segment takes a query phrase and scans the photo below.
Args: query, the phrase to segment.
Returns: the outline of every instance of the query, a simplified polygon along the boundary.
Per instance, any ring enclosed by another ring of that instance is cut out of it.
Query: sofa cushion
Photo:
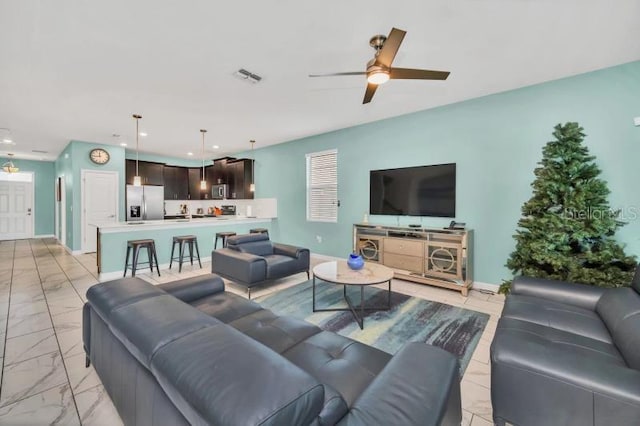
[[[91,303],[92,307],[100,314],[104,321],[109,322],[112,310],[131,303],[151,297],[166,295],[166,293],[160,289],[139,278],[133,277],[129,277],[103,283],[89,288],[87,292],[87,298]]]
[[[189,303],[199,310],[225,323],[229,323],[240,318],[258,311],[264,310],[261,306],[251,301],[234,294],[228,292],[225,292],[195,300]]]
[[[267,279],[275,279],[287,276],[298,269],[298,265],[295,258],[283,255],[275,255],[273,254],[264,256],[267,263]]]
[[[581,335],[608,343],[612,342],[611,335],[597,313],[591,310],[536,297],[520,295],[508,295],[502,314],[502,318],[510,318],[534,323]]]
[[[243,252],[253,254],[259,256],[263,256],[273,254],[273,247],[267,234],[259,234],[254,234],[240,235],[227,238],[227,248]]]
[[[594,358],[600,358],[607,362],[612,362],[623,365],[624,361],[620,353],[614,344],[604,342],[600,340],[593,339],[570,332],[557,329],[526,321],[517,320],[512,318],[502,317],[499,321],[498,328],[501,334],[504,333],[519,337],[525,340],[530,339],[531,343],[545,342],[558,349],[563,347],[577,355],[579,352],[581,357]],[[530,345],[523,345],[522,350],[526,352],[532,348]]]
[[[156,287],[187,303],[214,294],[224,292],[225,286],[222,278],[214,274],[206,274],[171,282],[158,285]]]
[[[320,414],[324,401],[324,387],[308,374],[279,355],[227,325],[221,324],[198,331],[166,345],[157,352],[152,361],[152,371],[163,389],[191,424],[205,424],[228,425],[264,425],[309,424]],[[251,409],[242,409],[248,405]]]
[[[149,367],[150,361],[157,350],[167,343],[184,336],[196,330],[219,324],[218,320],[196,310],[191,309],[187,304],[159,289],[147,282],[138,278],[126,278],[91,287],[87,293],[87,297],[92,307],[108,325],[112,332],[138,360],[142,365]]]
[[[330,386],[338,392],[350,407],[357,398],[391,359],[391,355],[377,349],[327,331],[322,331],[301,342],[282,354],[286,358],[306,371],[322,383]]]
[[[461,402],[459,381],[460,367],[458,360],[447,351],[421,342],[410,342],[402,347],[357,400],[346,417],[340,421],[339,426],[402,425],[446,426],[460,425],[462,420],[460,409]]]
[[[264,309],[238,319],[229,324],[238,330],[275,351],[280,354],[300,342],[322,331],[321,329],[314,325],[302,320],[292,317],[275,315],[272,311]]]
[[[635,369],[640,369],[640,295],[633,288],[620,288],[616,289],[612,289],[604,294],[597,305],[596,309],[612,335],[615,343],[628,365]]]
[[[109,324],[110,329],[138,360],[144,365],[148,367],[157,350],[168,343],[181,338],[195,331],[220,324],[221,322],[197,310],[193,309],[183,302],[167,294],[140,300],[113,310]]]

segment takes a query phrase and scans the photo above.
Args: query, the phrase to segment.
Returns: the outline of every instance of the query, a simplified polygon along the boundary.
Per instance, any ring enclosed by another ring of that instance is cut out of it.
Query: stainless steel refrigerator
[[[160,220],[164,218],[164,186],[140,186],[126,185],[127,221],[152,220]]]

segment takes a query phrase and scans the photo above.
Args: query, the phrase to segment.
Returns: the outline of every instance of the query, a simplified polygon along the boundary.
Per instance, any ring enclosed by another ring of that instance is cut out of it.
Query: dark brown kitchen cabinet
[[[228,166],[231,158],[225,157],[226,158],[218,159],[214,160],[214,164],[207,167],[207,178],[208,182],[213,185],[222,184],[229,184],[229,173]]]
[[[174,166],[164,166],[164,188],[165,200],[187,200],[189,192],[189,173],[187,168]]]
[[[207,187],[210,188],[214,184],[216,184],[216,180],[214,174],[214,170],[213,166],[206,166],[205,169],[205,175],[207,183]]]
[[[188,195],[190,200],[194,200],[207,199],[211,197],[206,195],[208,195],[207,191],[202,191],[200,188],[200,183],[202,179],[202,168],[188,168]],[[207,189],[210,190],[210,185],[207,183]]]
[[[252,168],[252,160],[248,159],[240,159],[226,164],[229,189],[229,198],[234,199],[254,199],[254,193],[250,190],[250,186],[253,181]]]
[[[141,178],[141,185],[154,185],[159,186],[164,185],[164,172],[163,174],[164,165],[160,163],[142,161],[138,161],[138,172]],[[133,184],[134,177],[136,174],[136,160],[126,160],[125,168],[126,180],[126,184]]]

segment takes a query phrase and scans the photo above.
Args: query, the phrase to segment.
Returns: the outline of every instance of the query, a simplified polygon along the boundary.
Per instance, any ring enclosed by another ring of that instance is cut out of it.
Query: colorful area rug
[[[364,323],[364,330],[361,330],[350,312],[312,312],[312,295],[311,280],[298,285],[255,299],[258,303],[280,315],[288,315],[303,319],[314,324],[325,330],[334,332],[372,346],[392,354],[398,351],[406,342],[413,341],[424,342],[445,349],[458,357],[461,365],[461,377],[464,372],[489,318],[486,314],[398,293],[392,292],[390,311],[367,312]],[[342,286],[316,281],[316,307],[327,308],[347,307],[342,295]],[[368,286],[365,290],[366,303],[375,306],[387,306],[387,291]],[[359,303],[360,293],[358,288],[348,287],[347,291],[354,303]]]

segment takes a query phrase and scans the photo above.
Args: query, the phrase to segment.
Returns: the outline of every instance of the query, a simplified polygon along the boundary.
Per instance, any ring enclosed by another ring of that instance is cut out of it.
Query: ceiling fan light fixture
[[[386,83],[390,79],[389,72],[384,70],[376,70],[369,73],[368,72],[367,79],[368,83],[378,85]]]

